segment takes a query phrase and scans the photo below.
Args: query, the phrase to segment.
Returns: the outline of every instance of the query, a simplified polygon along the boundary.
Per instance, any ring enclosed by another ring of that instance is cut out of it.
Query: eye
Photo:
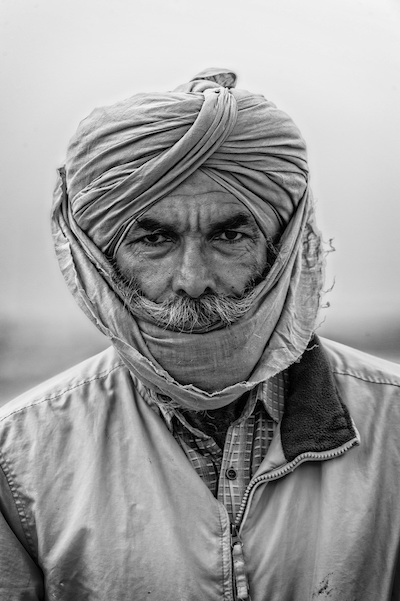
[[[152,233],[154,234],[149,234],[140,238],[139,242],[149,246],[157,246],[171,241],[171,238],[165,234],[161,233]]]
[[[217,238],[223,241],[230,242],[238,242],[243,240],[244,236],[243,232],[239,232],[234,230],[226,230],[218,234]]]

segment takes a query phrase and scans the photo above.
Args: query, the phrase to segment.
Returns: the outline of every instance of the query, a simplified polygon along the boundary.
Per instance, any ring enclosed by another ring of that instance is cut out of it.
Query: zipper
[[[234,522],[235,527],[238,532],[243,525],[245,513],[250,495],[254,492],[255,488],[262,483],[278,479],[291,472],[302,463],[308,461],[323,461],[335,458],[343,454],[353,447],[359,444],[358,438],[354,438],[337,449],[330,451],[315,453],[317,452],[307,452],[299,455],[293,460],[282,467],[272,471],[267,474],[258,476],[251,481],[246,489]]]
[[[293,460],[282,467],[263,475],[258,476],[251,481],[246,489],[234,523],[231,523],[231,549],[232,563],[233,581],[234,601],[251,601],[245,561],[243,550],[243,544],[240,537],[240,530],[244,524],[246,510],[249,504],[250,497],[257,487],[262,483],[278,479],[286,475],[291,472],[302,463],[308,461],[323,461],[335,458],[342,455],[353,447],[359,444],[359,438],[354,438],[337,449],[329,451],[321,452],[307,452],[299,455]]]

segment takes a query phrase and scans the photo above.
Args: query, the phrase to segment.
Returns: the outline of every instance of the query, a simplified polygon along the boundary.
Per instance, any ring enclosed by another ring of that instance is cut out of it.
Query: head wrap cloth
[[[263,97],[240,90],[230,90],[213,81],[196,79],[175,92],[164,94],[140,94],[110,107],[95,110],[80,126],[70,146],[66,163],[68,192],[73,218],[103,252],[112,255],[129,227],[138,215],[171,192],[190,175],[200,168],[245,203],[265,226],[269,235],[286,225],[305,190],[307,181],[307,166],[305,145],[296,127],[290,118]]]
[[[209,69],[170,93],[138,94],[127,100],[92,112],[81,124],[70,145],[55,193],[52,221],[55,246],[61,269],[69,287],[81,307],[102,332],[108,336],[131,371],[150,387],[189,408],[215,408],[227,404],[260,382],[289,366],[303,353],[314,330],[323,275],[320,235],[315,228],[313,206],[309,185],[305,143],[291,119],[262,96],[231,88],[237,77],[227,70]],[[281,235],[279,256],[267,277],[258,287],[257,302],[249,314],[230,327],[196,335],[165,331],[136,319],[125,306],[112,282],[108,257],[113,256],[132,223],[151,206],[169,194],[199,169],[241,201],[252,212],[265,236]],[[216,376],[227,372],[224,388],[211,394],[200,389],[205,369]],[[240,374],[242,381],[231,383],[232,373]],[[210,363],[210,348],[218,349]]]

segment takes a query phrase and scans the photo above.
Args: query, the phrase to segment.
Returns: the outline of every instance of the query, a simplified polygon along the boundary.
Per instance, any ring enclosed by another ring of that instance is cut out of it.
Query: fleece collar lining
[[[307,452],[319,452],[331,450],[344,444],[357,437],[348,409],[341,400],[337,390],[329,361],[325,351],[318,337],[314,336],[300,360],[289,367],[289,388],[283,417],[281,425],[281,437],[283,450],[287,461],[291,461],[300,454]]]

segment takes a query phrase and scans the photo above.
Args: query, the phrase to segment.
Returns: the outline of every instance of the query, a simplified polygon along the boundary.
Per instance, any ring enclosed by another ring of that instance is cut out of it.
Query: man
[[[235,74],[211,68],[171,93],[137,95],[113,106],[96,110],[82,123],[70,145],[54,200],[53,231],[60,266],[69,288],[84,312],[111,341],[112,348],[27,393],[2,409],[0,435],[1,493],[0,598],[5,600],[210,601],[218,600],[301,601],[326,598],[332,601],[387,601],[400,599],[397,571],[400,526],[399,479],[400,370],[395,366],[314,336],[322,291],[323,249],[315,224],[304,141],[290,118],[262,96],[234,89]]]

